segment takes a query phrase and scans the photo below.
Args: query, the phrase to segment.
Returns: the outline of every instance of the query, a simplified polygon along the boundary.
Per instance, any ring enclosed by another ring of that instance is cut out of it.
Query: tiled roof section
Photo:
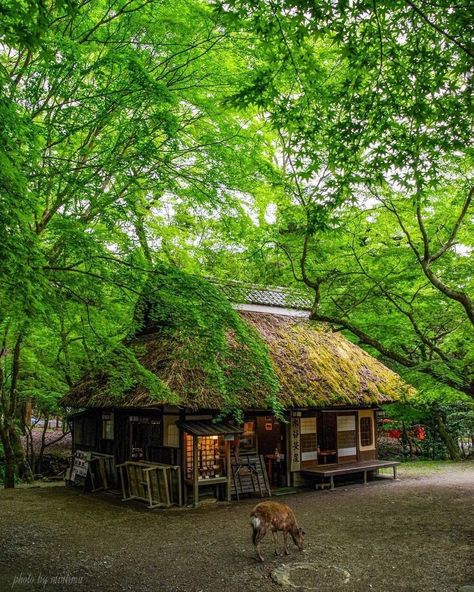
[[[216,280],[212,278],[208,278],[219,290],[225,294],[229,301],[235,304],[250,304],[279,307],[302,310],[310,310],[312,303],[311,297],[307,293],[293,289],[281,288],[270,288],[237,282]]]

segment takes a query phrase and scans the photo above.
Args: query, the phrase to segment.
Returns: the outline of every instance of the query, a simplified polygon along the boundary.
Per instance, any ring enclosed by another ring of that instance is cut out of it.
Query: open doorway
[[[285,430],[280,421],[276,418],[272,416],[258,416],[256,419],[256,435],[258,446],[258,453],[263,455],[269,479],[271,485],[276,486],[284,486],[286,473],[285,444],[284,438]]]

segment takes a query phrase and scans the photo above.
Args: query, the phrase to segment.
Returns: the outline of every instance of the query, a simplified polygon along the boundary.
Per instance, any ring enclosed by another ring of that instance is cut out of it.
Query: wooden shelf
[[[197,486],[206,485],[213,485],[227,482],[227,477],[217,477],[219,478],[199,479],[197,483],[199,485]],[[185,481],[187,485],[193,485],[193,480],[187,479]]]

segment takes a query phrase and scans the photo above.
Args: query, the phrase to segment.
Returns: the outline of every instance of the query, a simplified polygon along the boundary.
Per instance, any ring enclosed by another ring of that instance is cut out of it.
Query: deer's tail
[[[258,533],[261,522],[260,518],[254,515],[252,515],[250,519],[250,523],[253,529],[252,537],[252,541],[254,545],[256,544],[256,540],[257,534]]]

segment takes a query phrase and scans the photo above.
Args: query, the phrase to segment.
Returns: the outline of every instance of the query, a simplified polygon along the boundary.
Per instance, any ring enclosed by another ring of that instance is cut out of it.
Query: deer
[[[288,505],[276,502],[262,502],[255,506],[250,515],[250,523],[253,529],[252,541],[256,549],[257,559],[263,562],[264,560],[260,550],[260,543],[268,531],[272,532],[273,539],[275,550],[275,555],[289,555],[288,544],[288,534],[290,534],[294,543],[300,551],[303,550],[305,530],[298,526],[294,513]],[[284,545],[282,553],[278,552],[278,530],[283,532]]]

